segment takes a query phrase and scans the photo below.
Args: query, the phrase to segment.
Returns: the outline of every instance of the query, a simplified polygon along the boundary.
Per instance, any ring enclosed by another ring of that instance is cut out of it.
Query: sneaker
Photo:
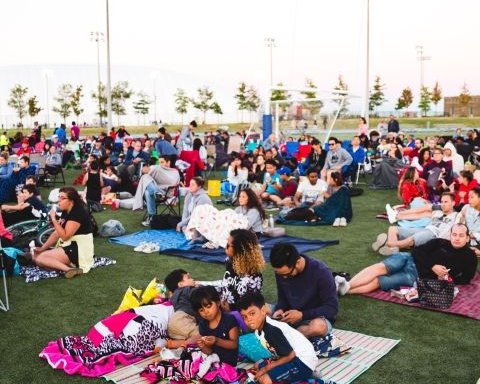
[[[140,244],[136,247],[134,249],[135,252],[143,252],[143,249],[146,247],[147,243],[148,242],[140,242]]]
[[[372,248],[375,252],[379,251],[379,249],[386,245],[387,239],[388,239],[388,235],[386,233],[382,233],[378,235],[376,240],[373,244],[372,242]]]
[[[65,277],[68,279],[70,279],[78,275],[79,275],[83,274],[83,270],[80,268],[72,268],[65,272]]]
[[[333,224],[331,225],[334,227],[339,227],[340,225],[340,218],[336,218]]]
[[[342,217],[341,219],[340,217],[339,226],[344,227],[348,226],[347,225],[347,223],[346,218]]]
[[[398,247],[389,247],[385,245],[380,248],[379,248],[378,252],[383,256],[389,256],[400,251]]]
[[[158,252],[160,249],[159,245],[155,243],[147,243],[145,247],[143,248],[142,252],[145,253],[151,253]]]
[[[142,226],[146,227],[150,227],[150,225],[152,217],[150,216],[148,216],[146,220],[141,223]]]
[[[397,212],[389,205],[391,204],[387,204],[386,206],[386,210],[390,224],[394,224],[397,220]]]
[[[335,282],[337,290],[337,292],[340,296],[344,296],[349,290],[350,289],[350,285],[349,283],[344,277],[340,276],[337,275],[335,278]]]

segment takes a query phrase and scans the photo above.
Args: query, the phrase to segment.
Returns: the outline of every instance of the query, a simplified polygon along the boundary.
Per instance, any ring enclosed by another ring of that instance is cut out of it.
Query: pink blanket
[[[449,309],[438,309],[420,306],[419,304],[415,303],[411,304],[404,300],[391,296],[390,292],[387,292],[380,290],[364,295],[371,298],[401,304],[450,313],[471,318],[476,320],[480,320],[480,275],[478,272],[469,285],[462,285],[456,286],[459,288],[459,292]]]

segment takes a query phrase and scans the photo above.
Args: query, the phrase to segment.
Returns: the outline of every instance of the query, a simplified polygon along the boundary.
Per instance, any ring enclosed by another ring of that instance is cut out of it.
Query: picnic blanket
[[[270,257],[270,252],[274,245],[280,242],[287,242],[295,245],[300,254],[312,251],[318,250],[331,245],[335,245],[340,242],[336,240],[331,241],[313,240],[290,236],[282,236],[274,238],[263,236],[261,236],[259,240],[265,261],[269,263]],[[223,248],[213,249],[204,248],[200,245],[196,245],[190,249],[164,249],[159,252],[170,255],[182,257],[205,262],[221,263],[225,263],[225,251]]]
[[[95,324],[85,336],[75,335],[63,337],[49,343],[38,356],[45,359],[52,368],[61,370],[70,375],[80,375],[86,377],[99,377],[115,370],[117,362],[125,365],[134,363],[153,353],[157,340],[167,338],[167,323],[173,312],[173,306],[166,304],[149,305],[138,307],[125,312],[109,316]]]
[[[368,294],[364,294],[364,296],[379,300],[426,309],[454,314],[471,318],[476,320],[480,320],[480,273],[477,273],[470,284],[457,286],[459,290],[458,294],[455,298],[452,305],[447,309],[440,309],[421,306],[417,303],[409,303],[406,301],[393,296],[389,292],[378,290]]]
[[[20,276],[26,277],[25,278],[26,283],[32,283],[44,279],[59,277],[65,274],[63,272],[55,271],[51,271],[43,269],[37,266],[21,266],[20,269]],[[111,265],[116,264],[116,260],[108,258],[100,257],[94,257],[94,263],[92,269]]]
[[[160,251],[167,249],[181,249],[186,250],[190,249],[194,246],[188,241],[183,233],[178,232],[174,229],[162,230],[154,230],[150,229],[137,232],[130,234],[117,237],[113,237],[108,240],[110,243],[130,246],[134,247],[138,246],[142,242],[152,242],[157,243],[160,247]]]
[[[370,336],[355,332],[334,329],[334,334],[347,344],[352,347],[349,353],[339,357],[324,359],[320,359],[316,370],[321,372],[323,381],[327,381],[338,384],[349,384],[355,379],[367,370],[376,362],[392,350],[400,341],[386,338]],[[125,367],[120,367],[114,371],[102,376],[105,380],[120,384],[144,384],[149,382],[139,375],[147,365],[159,360],[158,355],[148,357],[140,361]],[[315,383],[313,379],[309,382]],[[241,364],[237,367],[243,367]]]

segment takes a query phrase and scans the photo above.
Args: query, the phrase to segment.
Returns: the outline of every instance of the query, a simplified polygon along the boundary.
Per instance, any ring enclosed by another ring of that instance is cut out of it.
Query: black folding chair
[[[181,216],[181,205],[179,184],[174,186],[169,186],[164,193],[160,192],[155,194],[156,214],[162,214],[167,212],[175,216]],[[162,209],[160,213],[158,211],[160,206]]]

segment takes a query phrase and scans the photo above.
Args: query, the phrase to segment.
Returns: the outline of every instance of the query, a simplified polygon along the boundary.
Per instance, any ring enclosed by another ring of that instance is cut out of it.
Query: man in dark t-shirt
[[[1,214],[5,226],[9,226],[24,221],[37,219],[41,217],[43,212],[45,214],[46,209],[42,202],[35,196],[36,189],[35,185],[28,184],[23,186],[18,195],[18,203],[15,205],[1,205]]]

